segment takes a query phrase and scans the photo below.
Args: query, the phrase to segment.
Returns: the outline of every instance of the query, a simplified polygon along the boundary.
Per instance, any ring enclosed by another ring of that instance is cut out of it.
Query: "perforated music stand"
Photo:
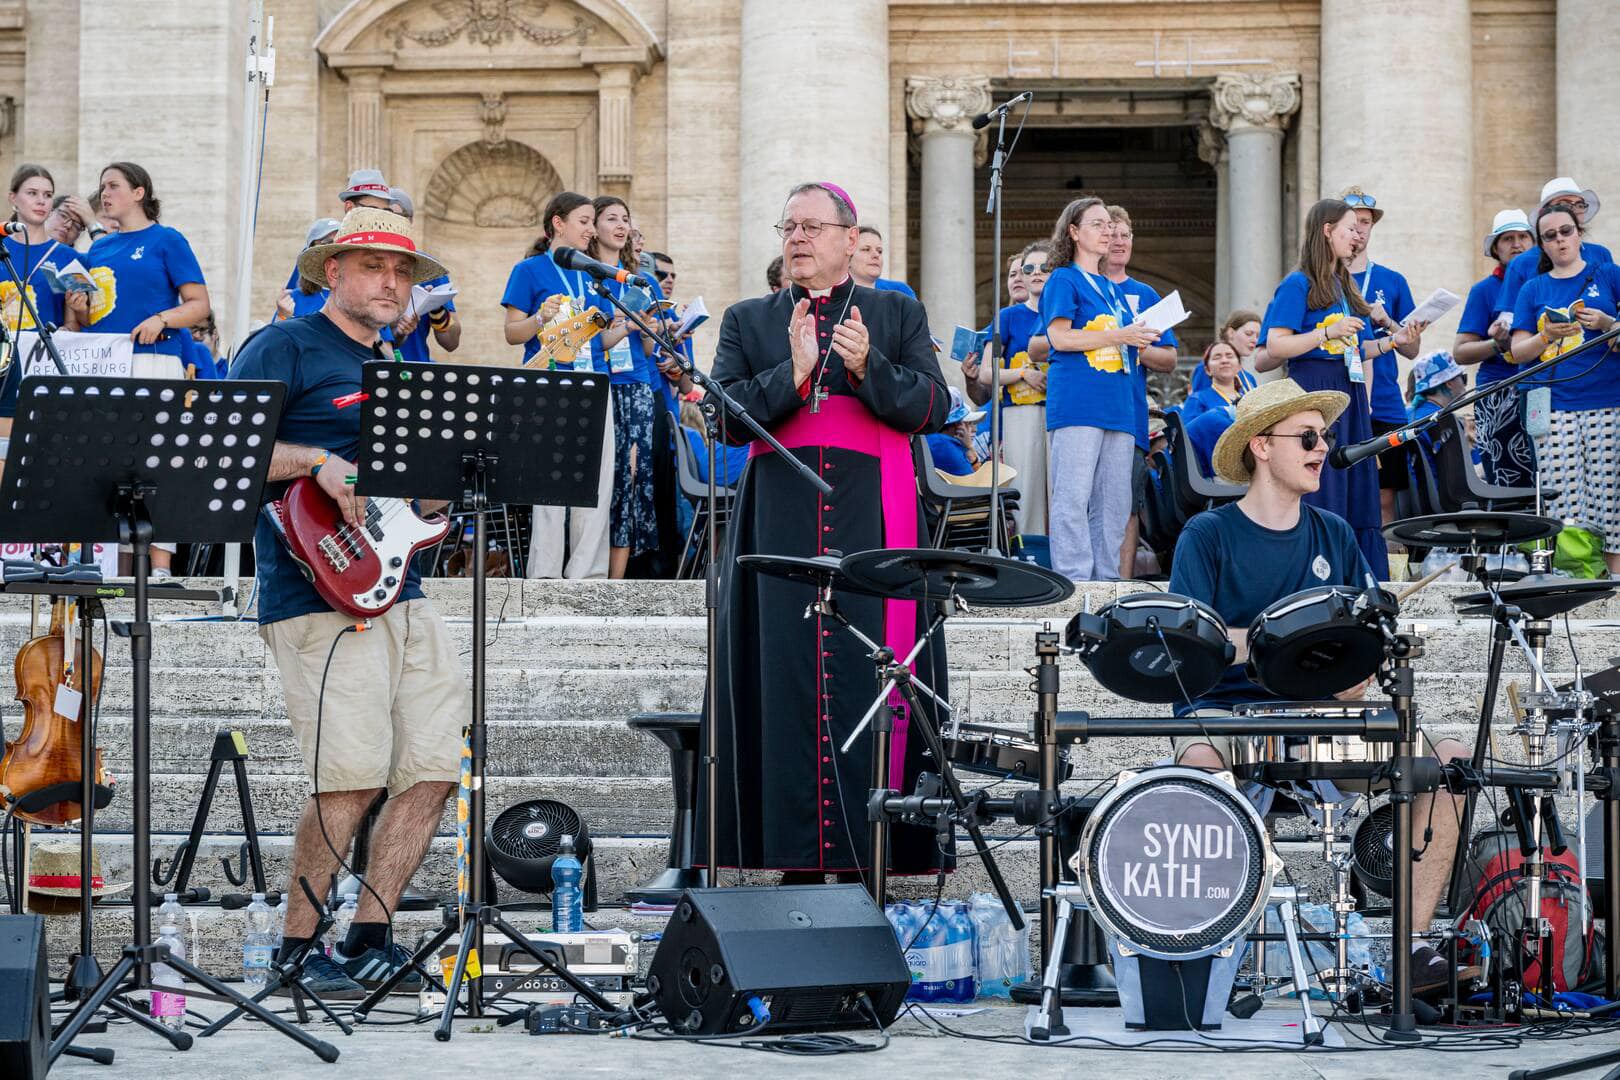
[[[472,647],[471,788],[468,830],[468,904],[446,903],[442,927],[418,951],[354,1009],[355,1020],[362,1021],[408,973],[430,959],[457,930],[462,934],[435,1039],[449,1041],[462,985],[467,985],[466,1015],[485,1015],[480,980],[467,978],[469,959],[483,944],[484,928],[493,927],[599,1009],[616,1011],[611,1002],[541,952],[485,898],[485,639],[487,547],[486,512],[491,502],[595,507],[609,395],[609,376],[592,373],[435,364],[370,363],[362,371],[363,407],[356,493],[363,496],[461,500],[474,514]]]
[[[193,1041],[187,1032],[172,1032],[124,1000],[125,994],[153,989],[151,965],[165,963],[208,992],[189,994],[238,1005],[328,1061],[336,1060],[337,1048],[311,1037],[150,939],[150,668],[152,628],[148,618],[150,550],[153,540],[198,543],[237,542],[253,533],[286,388],[277,382],[232,382],[44,376],[27,378],[20,388],[7,465],[0,487],[0,542],[48,543],[66,536],[116,536],[133,551],[134,618],[125,626],[132,656],[133,800],[133,937],[116,964],[55,1032],[48,1056],[53,1063],[104,1007],[168,1039],[179,1050]],[[87,827],[81,842],[92,840]]]

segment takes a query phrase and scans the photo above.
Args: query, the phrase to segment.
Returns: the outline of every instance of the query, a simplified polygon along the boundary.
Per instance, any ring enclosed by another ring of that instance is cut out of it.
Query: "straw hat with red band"
[[[69,840],[41,840],[33,844],[30,850],[27,889],[31,896],[30,907],[37,912],[46,913],[68,909],[77,905],[63,905],[56,902],[65,899],[77,901],[81,894],[80,851],[77,839]],[[126,890],[132,886],[131,882],[108,885],[103,879],[98,851],[92,848],[91,896],[96,899]]]
[[[358,207],[349,211],[341,221],[335,237],[329,242],[309,247],[300,255],[298,266],[301,276],[323,288],[329,286],[324,267],[327,258],[350,251],[365,250],[396,252],[410,256],[414,264],[412,281],[418,283],[445,275],[447,271],[440,263],[418,251],[412,235],[412,225],[406,218],[382,209]]]

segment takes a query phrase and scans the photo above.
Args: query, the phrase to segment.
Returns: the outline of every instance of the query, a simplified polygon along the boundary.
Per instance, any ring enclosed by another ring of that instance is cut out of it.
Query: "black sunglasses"
[[[1335,445],[1336,439],[1332,431],[1319,431],[1314,428],[1301,433],[1288,434],[1271,432],[1265,433],[1270,437],[1295,438],[1299,439],[1303,450],[1307,452],[1313,451],[1319,445],[1325,445],[1329,450]]]

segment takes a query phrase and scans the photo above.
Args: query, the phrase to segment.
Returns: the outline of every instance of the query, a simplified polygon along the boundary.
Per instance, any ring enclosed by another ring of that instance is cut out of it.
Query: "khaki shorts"
[[[344,634],[333,652],[334,637],[356,620],[335,612],[313,613],[260,626],[260,632],[280,671],[290,721],[307,771],[320,792],[386,788],[394,796],[423,781],[458,782],[464,728],[470,721],[470,693],[441,617],[425,598],[396,604],[365,631]],[[319,741],[319,772],[316,776],[317,737]],[[324,703],[320,690],[325,670]]]

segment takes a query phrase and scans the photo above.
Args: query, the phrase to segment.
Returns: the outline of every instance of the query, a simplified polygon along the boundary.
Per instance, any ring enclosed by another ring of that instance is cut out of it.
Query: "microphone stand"
[[[705,872],[708,887],[720,887],[718,868],[718,737],[717,728],[718,682],[717,674],[719,601],[716,464],[720,449],[718,418],[722,407],[727,415],[738,418],[754,436],[767,444],[805,480],[823,494],[830,494],[831,486],[784,446],[677,347],[673,339],[644,320],[638,312],[632,311],[598,279],[594,291],[624,316],[638,331],[651,338],[706,394],[701,407],[705,417],[709,447],[706,478],[708,506],[705,541],[707,549],[705,577],[706,655],[705,725],[701,758],[706,782],[704,820],[708,862]]]
[[[69,373],[52,338],[53,327],[39,318],[38,313],[26,289],[24,281],[19,277],[9,251],[4,244],[0,244],[0,258],[17,290],[22,305],[37,330],[41,342],[59,374],[66,377]],[[25,366],[19,377],[27,374]]]
[[[1003,279],[1002,260],[1002,205],[1004,168],[1012,148],[1005,146],[1005,121],[1012,104],[1008,102],[994,109],[998,126],[996,145],[992,159],[986,213],[993,215],[993,305],[991,347],[992,380],[991,429],[991,464],[987,554],[1000,556],[999,469],[1002,444],[1001,403],[1005,391],[1001,383],[1002,353],[1000,286]],[[1026,119],[1032,98],[1026,99],[1025,114]]]
[[[1330,464],[1337,468],[1346,469],[1362,461],[1409,442],[1436,423],[1479,400],[1502,392],[1598,345],[1620,339],[1620,319],[1616,325],[1567,352],[1526,367],[1503,379],[1467,392],[1442,407],[1436,412],[1366,441],[1340,448],[1344,452],[1342,461],[1330,458]]]

